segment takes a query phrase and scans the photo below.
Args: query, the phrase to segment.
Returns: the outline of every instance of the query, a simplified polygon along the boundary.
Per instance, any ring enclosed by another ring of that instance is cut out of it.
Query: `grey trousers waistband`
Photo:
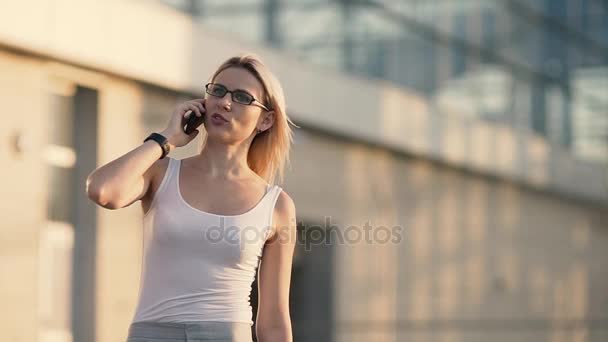
[[[237,322],[209,322],[168,323],[150,322],[135,322],[130,324],[128,335],[127,342],[147,342],[146,338],[150,339],[155,342],[170,342],[211,341],[218,342],[222,341],[239,342],[252,342],[252,332],[251,325],[247,323]]]

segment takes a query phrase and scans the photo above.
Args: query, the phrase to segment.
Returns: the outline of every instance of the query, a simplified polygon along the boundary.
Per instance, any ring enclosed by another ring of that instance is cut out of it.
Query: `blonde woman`
[[[108,209],[123,208],[140,199],[143,211],[144,249],[138,304],[128,332],[127,342],[162,341],[253,341],[252,310],[249,299],[254,276],[258,272],[258,308],[255,333],[259,342],[292,341],[289,301],[290,274],[295,241],[295,206],[289,195],[274,183],[276,176],[282,183],[284,166],[288,163],[292,134],[285,108],[285,99],[279,82],[255,55],[247,54],[231,58],[221,64],[206,86],[204,98],[181,103],[174,110],[166,128],[159,133],[153,133],[140,146],[92,172],[87,179],[87,194],[92,201]],[[187,145],[199,134],[198,128],[188,135],[183,128],[191,114],[201,119],[206,135],[199,154],[179,160],[166,156],[174,148]]]

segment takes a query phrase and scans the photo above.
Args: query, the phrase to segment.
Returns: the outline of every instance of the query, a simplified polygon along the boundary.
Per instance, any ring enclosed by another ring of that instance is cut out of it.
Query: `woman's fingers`
[[[197,116],[201,117],[206,111],[202,103],[204,103],[204,99],[201,100],[198,99],[185,102],[181,104],[181,110],[183,118],[188,119],[192,113]]]
[[[199,102],[195,100],[193,100],[191,101],[185,102],[185,106],[186,105],[188,110],[193,110],[197,114],[197,116],[201,116],[202,114],[206,112],[206,111],[203,105]],[[195,108],[197,109],[195,110],[192,109]]]
[[[188,103],[187,106],[189,107],[186,107],[196,113],[197,116],[202,116],[202,113],[198,106],[192,103]]]
[[[199,109],[201,113],[205,113],[205,109],[203,105],[202,104],[198,102],[194,102],[194,103]]]

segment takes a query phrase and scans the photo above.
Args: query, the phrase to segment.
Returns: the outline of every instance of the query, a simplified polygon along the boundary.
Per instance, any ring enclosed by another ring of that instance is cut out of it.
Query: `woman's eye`
[[[240,92],[235,94],[236,99],[242,102],[250,102],[251,99],[249,95],[244,93],[240,93]]]

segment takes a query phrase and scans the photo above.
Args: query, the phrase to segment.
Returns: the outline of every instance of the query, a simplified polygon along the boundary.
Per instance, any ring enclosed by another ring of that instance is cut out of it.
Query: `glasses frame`
[[[231,91],[227,89],[224,85],[217,83],[210,82],[205,85],[205,92],[210,95],[215,97],[222,98],[226,95],[226,93],[230,93],[232,101],[240,104],[247,105],[251,105],[255,103],[253,102],[257,102],[258,106],[266,110],[266,111],[270,111],[270,109],[268,108],[258,100],[252,95],[246,91],[244,90],[238,89]],[[243,103],[235,100],[234,96],[234,92],[238,92],[237,91],[243,92],[251,96],[252,100],[250,103]],[[216,95],[209,92],[209,87],[212,85],[222,87],[226,92],[221,96]]]

